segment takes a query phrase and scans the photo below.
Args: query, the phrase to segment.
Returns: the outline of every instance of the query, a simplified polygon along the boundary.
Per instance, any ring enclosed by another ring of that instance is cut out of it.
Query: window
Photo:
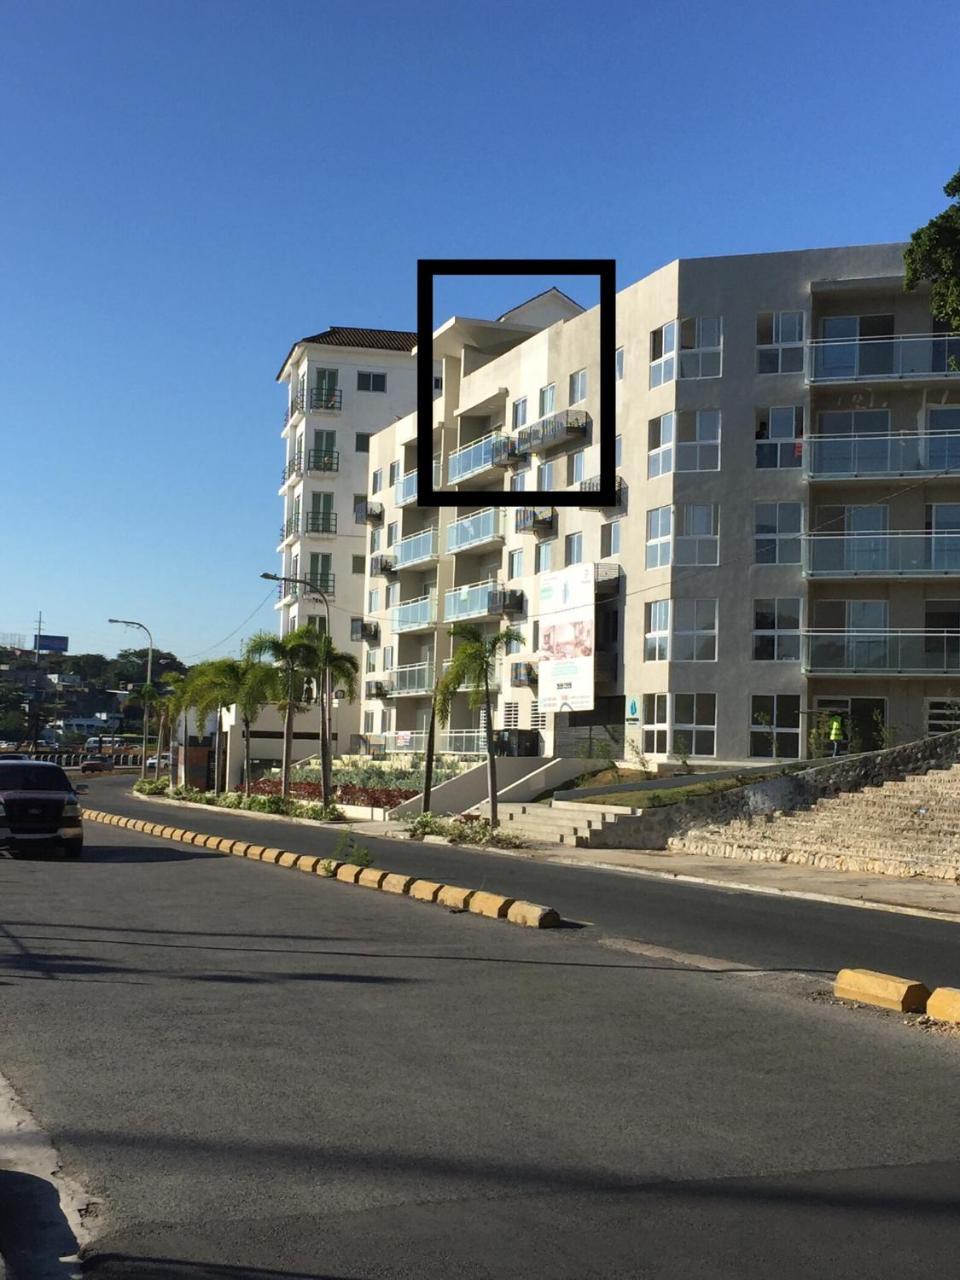
[[[353,501],[354,518],[356,524],[364,524],[366,521],[366,503],[367,499],[365,494],[354,494]]]
[[[615,435],[615,465],[618,469],[622,464],[622,435]]]
[[[756,334],[757,348],[757,374],[800,372],[803,366],[804,316],[802,312],[762,312],[758,314]]]
[[[394,664],[393,659],[394,651],[393,646],[386,646],[383,650],[383,667],[384,671],[388,671],[392,670]]]
[[[400,603],[400,584],[395,582],[388,585],[386,589],[386,606],[390,608]]]
[[[374,495],[380,492],[382,485],[382,469],[379,468],[373,471],[371,479],[371,491]]]
[[[369,449],[370,433],[357,432],[355,436],[355,448],[357,453],[369,453]]]
[[[926,734],[932,735],[960,730],[960,700],[952,698],[946,699],[927,699],[926,704]]]
[[[554,412],[555,404],[555,384],[550,384],[540,389],[539,396],[539,412],[538,416],[541,418]]]
[[[389,476],[388,483],[391,488],[396,484],[399,477],[400,464],[398,460],[390,462],[389,469]]]
[[[376,664],[377,654],[376,650],[368,649],[365,655],[365,665],[364,669],[366,674],[370,674],[376,670]]]
[[[568,455],[567,462],[567,485],[571,486],[575,484],[579,484],[584,478],[584,450],[579,451]]]
[[[708,471],[719,470],[721,412],[716,409],[704,409],[691,413],[679,413],[676,425],[676,471],[681,472]]]
[[[775,503],[755,503],[755,562],[759,564],[799,564],[801,557],[801,504],[789,502]]]
[[[554,462],[547,462],[539,465],[537,469],[537,490],[551,490],[554,486]]]
[[[757,409],[755,423],[755,464],[758,469],[791,468],[800,467],[802,460],[802,447],[804,412],[802,406],[781,406]]]
[[[620,521],[612,521],[601,526],[601,559],[620,553]]]
[[[650,602],[646,605],[645,616],[644,661],[666,661],[669,655],[669,631],[670,603],[669,598]]]
[[[358,371],[357,378],[357,391],[386,393],[386,374],[373,372]]]
[[[516,473],[510,476],[510,489],[515,492],[524,491],[526,477],[525,473]]]
[[[387,526],[386,543],[387,549],[393,546],[397,539],[398,529],[398,522],[392,522]]]
[[[646,550],[645,567],[648,569],[667,566],[670,562],[672,534],[672,509],[669,505],[647,511],[646,534]]]
[[[535,653],[539,651],[539,620],[534,620],[532,626],[532,637],[531,650]]]
[[[648,478],[652,478],[670,473],[673,469],[673,450],[675,419],[675,414],[671,412],[649,421],[648,426]]]
[[[364,556],[360,555],[354,555],[352,558],[352,574],[364,575],[366,563]]]
[[[380,550],[382,533],[381,529],[375,528],[370,531],[370,551],[372,555]]]
[[[565,568],[580,563],[582,559],[582,532],[577,532],[566,535],[564,545],[564,560]]]
[[[800,696],[791,694],[751,695],[750,757],[797,759],[800,754]]]
[[[818,429],[820,434],[826,436],[854,436],[887,435],[890,431],[890,411],[885,409],[840,411],[836,410],[823,411],[818,416]]]
[[[368,597],[367,612],[371,614],[376,613],[379,609],[379,599],[380,597],[379,588],[373,588],[368,591]]]
[[[433,389],[437,392],[442,392],[443,388],[443,378],[442,374],[434,374],[433,379]]]
[[[624,372],[624,348],[621,346],[616,349],[615,356],[615,375],[617,381],[623,380]]]
[[[503,718],[502,724],[504,729],[514,729],[518,727],[519,723],[519,703],[515,702],[507,702],[503,704],[502,712]]]
[[[585,400],[587,393],[587,372],[585,368],[572,373],[569,377],[569,404],[573,405]]]
[[[673,321],[652,332],[650,338],[650,363],[649,386],[654,388],[672,381],[675,376],[676,361],[677,321]]]
[[[374,711],[368,710],[363,712],[363,730],[365,734],[372,734],[374,731]]]
[[[522,427],[527,423],[527,398],[523,397],[514,401],[512,407],[512,425],[515,430]]]
[[[709,566],[718,564],[718,544],[719,504],[682,504],[677,509],[677,522],[675,544],[675,564]]]
[[[514,655],[522,651],[524,647],[524,641],[522,637],[519,639],[511,639],[506,642],[505,647],[505,653],[508,655]]]
[[[715,756],[716,695],[711,693],[687,694],[675,693],[673,699],[672,754],[680,756]]]
[[[800,598],[760,598],[754,600],[753,645],[753,661],[795,661],[800,659]]]
[[[722,317],[697,317],[682,320],[680,324],[680,337],[679,378],[684,379],[696,379],[720,376],[722,360]]]
[[[673,620],[671,660],[678,661],[714,662],[717,656],[717,599],[681,599],[673,601]]]
[[[535,549],[535,573],[549,572],[552,564],[552,556],[553,540],[538,543]]]
[[[523,576],[523,553],[522,549],[510,550],[508,556],[508,578],[513,579],[518,578]]]
[[[666,755],[668,750],[669,725],[668,718],[668,702],[669,694],[644,694],[642,701],[642,728],[643,748],[644,754],[653,754]]]

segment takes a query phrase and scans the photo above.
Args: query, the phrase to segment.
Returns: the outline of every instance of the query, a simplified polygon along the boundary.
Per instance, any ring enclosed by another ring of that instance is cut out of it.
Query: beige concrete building
[[[433,355],[443,366],[433,426],[435,471],[442,486],[481,492],[457,508],[426,510],[416,504],[416,417],[385,424],[371,439],[367,578],[354,633],[363,636],[364,695],[359,744],[370,751],[423,749],[435,676],[451,653],[450,624],[468,619],[491,631],[513,624],[524,636],[499,671],[494,728],[536,735],[517,749],[565,755],[606,742],[616,757],[734,762],[803,756],[827,713],[841,712],[849,747],[869,747],[960,724],[960,343],[931,322],[928,295],[902,289],[902,244],[675,261],[617,294],[617,504],[612,509],[487,507],[482,496],[510,489],[589,489],[598,475],[598,315],[553,290],[495,320],[453,317],[436,329]],[[459,694],[441,749],[469,753],[483,751],[480,716]],[[591,590],[590,621],[565,624],[556,600],[585,585]],[[571,680],[558,680],[556,662],[581,663]]]

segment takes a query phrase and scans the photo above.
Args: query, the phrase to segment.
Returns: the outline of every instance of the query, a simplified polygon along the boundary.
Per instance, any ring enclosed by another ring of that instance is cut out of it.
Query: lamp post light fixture
[[[144,624],[138,621],[110,618],[107,623],[142,629],[147,634],[148,640],[148,650],[146,680],[146,685],[151,687],[152,675],[153,639],[149,628]],[[142,752],[141,765],[141,779],[146,779],[146,770],[148,731],[148,706],[144,700],[143,713]]]

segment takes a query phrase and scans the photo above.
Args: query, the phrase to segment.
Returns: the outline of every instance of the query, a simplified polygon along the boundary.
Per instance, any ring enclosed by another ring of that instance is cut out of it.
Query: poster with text
[[[592,561],[571,566],[561,571],[542,575],[540,586],[539,710],[555,712],[593,709],[594,703],[595,585],[595,568]]]

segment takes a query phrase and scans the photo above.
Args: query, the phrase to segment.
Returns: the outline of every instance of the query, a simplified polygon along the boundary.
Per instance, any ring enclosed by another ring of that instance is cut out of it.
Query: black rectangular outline
[[[423,507],[517,507],[536,506],[610,508],[617,506],[615,453],[616,311],[616,259],[419,259],[417,265],[417,505]],[[600,484],[597,490],[492,491],[435,489],[433,477],[433,277],[453,275],[527,275],[579,275],[600,277],[599,325],[599,412]]]

